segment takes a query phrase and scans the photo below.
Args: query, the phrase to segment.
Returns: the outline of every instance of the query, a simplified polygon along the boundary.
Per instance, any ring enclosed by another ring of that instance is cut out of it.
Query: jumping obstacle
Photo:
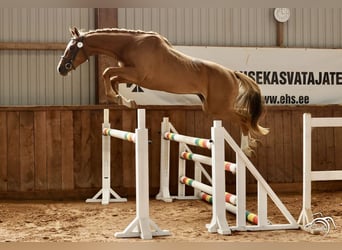
[[[128,136],[126,135],[133,134],[128,132],[112,129],[110,129],[109,116],[109,110],[104,108],[104,113],[103,118],[104,120],[102,124],[102,187],[99,192],[95,194],[95,196],[85,201],[89,203],[94,202],[100,202],[104,205],[108,205],[110,201],[111,202],[125,202],[128,200],[125,198],[121,198],[120,195],[115,192],[111,187],[111,170],[110,172],[111,167],[110,140],[110,136],[116,137],[121,139],[126,140],[125,136],[130,142],[134,136]],[[111,198],[111,194],[113,197],[115,198]],[[99,197],[102,196],[102,198]]]
[[[311,152],[312,141],[311,138],[312,132],[312,128],[323,127],[342,127],[342,118],[336,118],[331,117],[325,118],[312,118],[310,113],[304,113],[303,116],[303,203],[303,207],[297,223],[304,227],[309,224],[313,222],[315,219],[312,212],[311,205],[311,193],[312,189],[311,184],[312,181],[321,181],[338,180],[342,180],[342,170],[330,171],[311,171],[311,159],[312,161]]]
[[[231,234],[231,230],[228,225],[226,218],[225,205],[225,191],[224,168],[216,167],[215,166],[224,166],[224,153],[221,149],[224,145],[223,129],[220,121],[215,121],[211,130],[212,139],[204,139],[181,135],[176,130],[168,120],[168,118],[164,118],[162,123],[161,146],[161,178],[160,191],[156,198],[169,202],[174,198],[170,196],[169,187],[169,173],[170,145],[170,141],[180,142],[179,153],[186,151],[192,153],[187,144],[204,148],[210,149],[214,157],[212,161],[213,166],[212,173],[212,179],[210,176],[200,164],[195,170],[195,179],[200,180],[202,173],[212,182],[212,192],[213,196],[218,198],[213,199],[213,203],[212,218],[210,224],[206,225],[209,232],[216,232],[225,235]],[[177,199],[186,198],[189,198],[185,196],[185,185],[179,182]],[[179,177],[185,176],[185,160],[180,158],[179,159]],[[193,198],[198,199],[200,190]],[[172,133],[169,132],[172,128]]]
[[[220,121],[214,121],[211,131],[211,139],[204,139],[180,135],[167,118],[164,118],[161,127],[161,167],[160,190],[156,198],[170,203],[174,199],[199,199],[203,192],[208,193],[208,190],[201,181],[202,173],[211,185],[213,207],[212,214],[212,221],[216,222],[215,227],[210,227],[214,224],[207,225],[208,231],[212,232],[216,229],[218,233],[225,234],[229,234],[233,231],[246,231],[298,229],[299,227],[296,221],[278,197],[250,161],[226,130],[222,127]],[[196,186],[193,196],[185,195],[185,185],[180,181],[178,187],[178,194],[175,196],[171,196],[169,190],[170,154],[170,141],[174,141],[179,143],[179,150],[178,173],[180,180],[185,180],[186,161],[191,160],[195,162],[194,179],[190,186]],[[246,198],[246,170],[247,168],[257,181],[258,193],[258,212],[256,216],[256,225],[246,225]],[[236,225],[227,228],[228,224],[225,215],[226,210],[225,189],[225,169],[228,164],[227,169],[232,172],[236,172],[236,206],[234,209],[236,216]],[[288,222],[288,224],[270,224],[267,218],[267,209],[268,197],[271,199]],[[236,154],[236,163],[228,163],[224,161],[225,141],[233,149]],[[206,148],[211,150],[211,157],[195,154],[193,153],[188,145]],[[208,165],[212,167],[212,179],[205,169],[202,164]]]
[[[149,174],[148,165],[148,131],[145,127],[145,109],[138,109],[137,113],[138,117],[138,128],[135,129],[135,133],[113,129],[110,128],[109,119],[109,113],[108,109],[104,109],[104,118],[103,135],[106,140],[106,146],[103,153],[108,169],[105,170],[107,174],[110,167],[110,137],[113,137],[130,142],[135,143],[135,154],[136,158],[135,162],[136,176],[136,216],[123,232],[114,233],[117,238],[124,238],[139,237],[143,239],[152,239],[153,236],[165,236],[170,235],[170,232],[166,230],[162,230],[149,218],[149,185],[148,172]],[[110,178],[106,178],[107,181]]]

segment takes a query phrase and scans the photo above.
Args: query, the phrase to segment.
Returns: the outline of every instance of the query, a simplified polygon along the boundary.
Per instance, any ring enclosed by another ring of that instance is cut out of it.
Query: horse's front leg
[[[115,103],[119,105],[123,104],[122,103],[121,101],[121,97],[118,93],[116,87],[115,90],[113,89],[111,81],[110,76],[109,74],[105,74],[105,73],[107,69],[106,68],[103,74],[104,84],[104,86],[105,94],[107,98],[107,100],[111,103]]]
[[[134,79],[134,73],[132,78],[131,78],[129,73],[133,74],[132,68],[127,69],[123,67],[109,67],[104,70],[103,74],[105,89],[105,93],[108,99],[112,100],[116,103],[120,105],[124,105],[130,108],[136,108],[137,106],[134,100],[128,100],[120,95],[118,92],[118,84],[120,83],[136,81]],[[114,89],[113,90],[112,84],[114,85]],[[124,77],[128,75],[128,78]]]
[[[111,86],[114,86],[114,92],[116,92],[120,103],[117,104],[123,105],[130,108],[137,108],[137,105],[135,101],[130,99],[126,99],[124,96],[120,95],[118,91],[119,87],[118,85],[121,83],[129,82],[127,80],[120,78],[116,76],[110,78],[111,84]]]

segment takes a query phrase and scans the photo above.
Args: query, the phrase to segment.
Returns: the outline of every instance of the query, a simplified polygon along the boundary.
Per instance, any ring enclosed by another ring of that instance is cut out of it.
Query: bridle
[[[64,55],[60,57],[64,60],[66,60],[66,62],[64,65],[65,69],[70,70],[75,68],[73,64],[74,59],[77,57],[78,53],[78,52],[82,50],[82,51],[88,60],[88,56],[86,52],[84,51],[83,47],[84,45],[83,40],[84,36],[83,38],[82,36],[77,38],[72,38],[72,40],[76,41],[76,47],[71,52],[71,57],[69,58],[65,57]]]

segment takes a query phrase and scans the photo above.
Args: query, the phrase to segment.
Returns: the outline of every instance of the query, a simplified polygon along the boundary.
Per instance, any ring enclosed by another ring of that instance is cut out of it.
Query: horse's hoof
[[[117,103],[116,98],[110,96],[106,96],[106,103],[109,104],[116,104]]]
[[[108,95],[106,98],[108,104],[113,104],[122,105],[123,103],[121,98],[117,96],[114,96]]]
[[[135,101],[133,100],[129,100],[129,104],[130,108],[135,109],[137,108],[137,105]]]

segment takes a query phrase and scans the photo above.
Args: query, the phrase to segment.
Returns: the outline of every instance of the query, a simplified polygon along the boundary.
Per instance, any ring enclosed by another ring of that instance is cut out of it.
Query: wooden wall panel
[[[74,181],[77,188],[84,188],[88,187],[92,185],[91,164],[91,139],[90,141],[91,133],[91,126],[90,128],[91,123],[90,112],[85,110],[76,111],[74,116],[75,132],[74,137],[75,135],[75,152],[74,150],[75,158],[75,169],[74,167],[75,174],[78,178]]]
[[[135,150],[135,144],[127,141],[122,141],[122,157],[123,179],[123,184],[126,188],[128,192],[136,194],[135,193],[135,177],[136,179],[135,170],[135,159],[136,161],[135,155],[136,157]],[[135,111],[127,110],[123,110],[122,113],[122,129],[123,131],[134,132],[135,129],[137,125],[136,119],[137,120]]]
[[[20,165],[20,183],[21,191],[29,191],[34,190],[34,114],[32,111],[20,112],[20,127],[19,131],[20,135],[19,157]]]
[[[35,135],[34,146],[35,152],[34,156],[35,162],[35,190],[47,190],[48,181],[47,178],[47,150],[46,139],[47,135],[46,124],[46,111],[36,111],[34,117],[34,125]]]
[[[123,163],[123,159],[125,159],[125,155],[123,153],[123,145],[124,141],[117,139],[113,138],[111,141],[111,173],[112,187],[116,188],[125,186],[124,181],[124,174],[125,168]],[[122,112],[118,110],[110,110],[110,114],[109,116],[111,127],[112,128],[118,128],[116,129],[122,128]],[[103,120],[103,112],[101,112],[101,120]],[[122,194],[124,193],[119,193]]]
[[[291,112],[292,114],[292,129],[293,131],[291,139],[291,145],[292,145],[291,149],[293,153],[292,156],[292,165],[293,171],[292,175],[293,181],[291,182],[297,183],[302,182],[303,176],[303,171],[302,167],[303,157],[302,153],[303,151],[303,121],[302,123],[303,116],[303,112],[296,110],[295,110]]]
[[[48,190],[61,190],[62,186],[62,162],[61,133],[61,111],[57,110],[53,110],[46,113],[46,151],[47,173],[47,186]]]
[[[342,128],[334,128],[334,147],[333,151],[334,153],[336,170],[342,170],[342,158],[341,154],[342,150]],[[342,117],[342,110],[340,109],[334,109],[334,113],[333,111],[334,116],[338,117]]]
[[[103,109],[109,106],[97,106],[45,107],[0,107],[0,198],[9,198],[26,199],[30,198],[59,199],[65,197],[88,198],[94,195],[101,187],[102,164],[102,142],[101,129],[103,118]],[[300,107],[269,107],[267,114],[261,124],[270,128],[270,134],[260,138],[260,143],[251,159],[266,181],[273,186],[278,186],[278,191],[290,191],[297,192],[301,190],[302,174],[302,114],[309,111],[313,117],[324,116],[342,116],[342,106],[302,106]],[[159,191],[161,126],[162,117],[168,117],[179,133],[202,138],[210,138],[210,128],[213,122],[197,107],[177,107],[151,106],[146,108],[146,125],[149,130],[149,159],[150,195],[154,196]],[[112,187],[123,196],[135,195],[135,155],[134,144],[117,139],[111,138],[111,167]],[[314,129],[312,134],[313,148],[312,155],[313,169],[318,170],[342,169],[342,128]],[[136,125],[136,111],[117,107],[110,107],[110,123],[113,128],[134,132]],[[170,189],[173,194],[177,192],[178,178],[178,143],[171,142],[171,171]],[[223,121],[224,125],[234,139],[240,143],[240,129],[228,121]],[[338,189],[342,186],[335,182],[329,185],[327,182],[314,185],[315,189],[330,188]],[[227,174],[227,190],[234,191],[235,176]],[[226,160],[235,161],[235,153],[226,146]],[[247,181],[249,190],[255,190],[256,181],[248,174]],[[209,155],[209,150],[191,147],[194,152]],[[192,175],[193,163],[187,162],[187,174]]]
[[[5,112],[0,112],[0,162],[0,191],[7,191],[7,152],[7,144],[8,146],[7,139],[8,132],[7,127],[7,113]]]
[[[74,152],[73,129],[73,115],[72,111],[66,111],[61,113],[61,159],[61,163],[62,189],[65,190],[69,190],[74,188],[74,171],[73,166],[74,156]]]
[[[7,171],[8,177],[8,191],[20,192],[21,181],[20,172],[20,156],[19,152],[20,144],[20,132],[19,134],[20,112],[7,112],[7,123],[8,133],[7,137],[8,139],[7,143],[8,151],[7,153],[8,157],[8,167]]]
[[[74,135],[74,145],[78,145],[75,147],[74,156],[74,173],[75,177],[77,176],[81,176],[82,170],[82,162],[81,155],[82,151],[81,144],[82,126],[81,125],[81,111],[77,110],[73,112],[73,117],[74,123],[73,121]],[[75,178],[74,183],[76,189],[82,187],[82,177],[78,178]]]
[[[102,134],[101,136],[103,117],[103,113],[95,110],[96,111],[92,110],[90,112],[90,123],[91,129],[90,134],[91,146],[90,167],[91,167],[90,171],[92,178],[92,185],[93,187],[97,187],[101,186],[102,180],[101,178],[102,174]]]
[[[161,124],[163,117],[168,116],[167,112],[162,110],[156,110],[152,116],[148,111],[146,115],[147,122],[146,127],[149,128],[149,159],[151,164],[150,166],[160,166],[160,159],[161,133]],[[160,177],[160,168],[150,167],[149,170],[150,185],[151,189],[156,190],[154,191],[159,191]]]
[[[91,152],[92,148],[91,139],[91,121],[90,112],[86,110],[82,110],[81,113],[81,143],[79,148],[81,156],[82,167],[81,170],[80,175],[82,175],[82,187],[88,187],[88,186],[93,184],[93,180],[91,170]]]
[[[269,134],[263,138],[261,138],[263,145],[259,145],[258,148],[260,150],[265,150],[267,156],[263,159],[259,159],[259,156],[258,159],[259,161],[256,167],[264,177],[267,177],[274,173],[274,167],[276,159],[275,148],[277,134],[276,134],[274,117],[272,113],[268,111],[268,113],[265,118],[265,122],[263,126],[269,128],[270,128]]]

